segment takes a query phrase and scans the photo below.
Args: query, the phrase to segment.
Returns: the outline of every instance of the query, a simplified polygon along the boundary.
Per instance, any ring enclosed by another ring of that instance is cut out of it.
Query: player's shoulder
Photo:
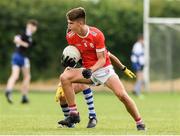
[[[68,31],[66,35],[66,36],[69,40],[71,38],[76,34],[74,32],[70,31]]]
[[[90,34],[96,37],[96,36],[100,35],[104,35],[102,31],[96,27],[92,26],[89,26],[90,32]]]

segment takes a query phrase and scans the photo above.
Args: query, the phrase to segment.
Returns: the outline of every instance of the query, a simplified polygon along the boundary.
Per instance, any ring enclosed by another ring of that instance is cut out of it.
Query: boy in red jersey
[[[111,64],[110,58],[105,46],[105,39],[103,33],[97,28],[86,25],[86,16],[84,8],[75,8],[67,12],[68,29],[72,30],[67,34],[66,39],[67,37],[68,44],[75,46],[79,49],[82,59],[82,64],[84,68],[73,68],[69,70],[65,71],[60,75],[60,79],[64,92],[70,111],[69,116],[64,120],[60,121],[61,124],[68,126],[74,123],[80,123],[80,118],[79,113],[77,110],[75,99],[75,92],[71,90],[73,90],[72,83],[78,83],[93,84],[97,85],[104,84],[113,91],[116,96],[122,101],[128,111],[136,122],[137,130],[145,130],[145,125],[144,125],[136,105],[132,99],[128,95],[124,87],[119,78],[115,72]],[[125,67],[121,70],[126,70],[127,68]]]
[[[84,92],[83,93],[86,103],[88,107],[89,115],[89,119],[88,123],[87,128],[92,128],[96,127],[97,123],[97,119],[95,109],[94,103],[93,92],[89,85],[78,83],[73,83],[73,89],[75,93],[76,94],[80,92]],[[65,118],[70,115],[69,114],[70,110],[69,110],[67,102],[65,97],[64,92],[62,88],[62,87],[60,82],[56,91],[56,97],[55,95],[56,102],[59,102],[61,109],[65,117]],[[121,62],[116,56],[109,52],[108,53],[110,58],[113,65],[114,66],[121,70],[125,67]],[[77,63],[75,61],[74,62],[72,57],[71,59],[68,55],[67,58],[63,59],[62,60],[62,65],[67,68],[64,70],[72,69],[69,67],[75,67]],[[126,68],[123,72],[130,78],[135,78],[135,74]],[[71,124],[70,128],[75,127],[75,123]],[[64,127],[64,126],[62,126],[61,121],[57,123],[61,126],[60,127]],[[79,68],[81,65],[81,63],[79,63]],[[63,56],[62,58],[64,58]]]

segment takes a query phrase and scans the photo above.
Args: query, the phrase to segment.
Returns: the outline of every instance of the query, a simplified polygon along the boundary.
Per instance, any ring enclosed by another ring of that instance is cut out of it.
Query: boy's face
[[[67,20],[68,25],[68,29],[74,32],[77,32],[81,26],[81,22],[79,21],[75,21]]]
[[[143,37],[138,40],[143,44],[144,44],[144,40]]]
[[[32,32],[32,34],[36,32],[37,30],[37,26],[31,24],[27,24],[27,29]]]

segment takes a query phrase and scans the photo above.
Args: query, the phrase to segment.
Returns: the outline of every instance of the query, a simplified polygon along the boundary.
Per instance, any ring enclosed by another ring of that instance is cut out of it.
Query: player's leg
[[[96,126],[97,125],[97,121],[95,109],[94,104],[93,92],[89,86],[90,85],[82,84],[75,84],[74,88],[76,93],[78,93],[78,90],[81,90],[79,91],[83,90],[84,97],[87,105],[88,106],[89,116],[89,121],[87,125],[87,128],[92,128]]]
[[[97,121],[95,109],[94,104],[93,92],[89,86],[85,85],[86,86],[82,86],[84,87],[83,90],[84,97],[86,101],[88,107],[89,115],[89,121],[87,125],[87,128],[92,128],[96,126],[97,125]]]
[[[57,96],[56,101],[58,101],[62,111],[65,119],[69,116],[69,113],[70,111],[67,103],[66,100],[64,93],[64,91],[60,85],[59,86],[57,90],[56,91],[56,96],[57,94],[56,98]],[[65,126],[61,124],[59,120],[58,125],[59,123],[60,127],[64,127]],[[72,128],[73,126],[74,128],[74,123],[72,123],[70,127],[70,124],[68,127]]]
[[[55,101],[59,101],[60,106],[65,118],[66,119],[69,115],[69,113],[70,111],[65,97],[63,88],[62,87],[61,83],[59,83],[58,88],[56,92],[56,96],[57,94],[56,98],[57,96],[60,97],[55,99],[60,99]],[[67,67],[65,70],[65,71],[71,69]],[[58,123],[59,125],[59,122]]]
[[[63,72],[60,77],[60,80],[65,94],[68,105],[73,106],[71,105],[75,105],[75,91],[74,93],[72,83],[83,83],[90,84],[93,82],[89,79],[87,79],[83,78],[82,73],[82,69],[77,68],[75,69],[71,69]],[[75,110],[74,112],[76,112]]]
[[[70,111],[67,103],[66,100],[63,89],[61,88],[63,87],[58,88],[60,89],[59,92],[60,93],[59,102],[60,106],[65,118],[69,116],[69,111]]]
[[[13,89],[13,88],[15,84],[16,81],[18,80],[20,71],[20,67],[16,65],[13,65],[12,67],[12,71],[10,76],[8,80],[5,92],[5,96],[6,96],[8,102],[11,103],[12,103],[12,95],[11,97]]]
[[[145,129],[145,125],[144,125],[139,112],[135,103],[129,96],[126,91],[118,76],[116,75],[112,75],[106,82],[105,84],[112,90],[119,99],[125,106],[127,110],[131,115],[136,122],[137,128],[139,130],[143,130]]]
[[[25,60],[25,65],[22,67],[23,79],[21,93],[22,91],[22,98],[21,103],[25,103],[24,104],[29,102],[28,97],[27,97],[29,89],[31,77],[30,68],[29,60]]]
[[[64,93],[64,91],[61,85],[60,84],[56,93],[57,93],[59,94],[55,94],[59,96],[59,100],[61,109],[64,114],[64,115],[66,121],[67,117],[70,115],[70,110],[67,103]],[[82,91],[79,85],[75,83],[73,85],[72,83],[73,89],[74,92],[75,90],[75,93],[80,93],[78,92]],[[76,124],[72,123],[67,126],[61,123],[61,121],[60,121],[57,123],[61,126],[59,127],[65,127],[63,126],[71,128],[75,127],[75,125]]]
[[[138,63],[133,63],[132,65],[134,70],[136,71],[136,81],[134,87],[133,94],[138,95],[136,96],[140,95],[142,86],[144,84],[143,79],[143,74],[142,69],[143,71],[143,66]]]
[[[60,82],[59,85],[57,86],[59,86],[57,90],[56,91],[56,101],[59,101],[60,106],[65,118],[66,119],[69,115],[70,110],[67,103],[64,93],[64,91]],[[70,69],[72,68],[68,67],[63,71],[71,70]],[[76,85],[77,84],[75,84],[71,84],[73,85],[73,90]],[[71,127],[75,125],[73,124],[71,124],[73,125],[68,127]],[[59,122],[60,122],[60,121],[57,123],[61,125]],[[79,89],[77,92],[78,94]]]
[[[97,123],[96,114],[94,106],[93,95],[92,91],[89,87],[88,85],[75,83],[73,84],[73,88],[76,94],[82,91],[83,89],[83,92],[86,102],[88,106],[89,114],[89,121],[87,127],[87,128],[91,128],[95,127]],[[68,105],[65,98],[64,94],[63,89],[62,89],[58,91],[60,94],[59,100],[60,102],[60,106],[62,110],[62,111],[64,114],[65,118],[69,115],[69,111],[70,111],[68,107]],[[73,123],[72,126],[74,126]]]
[[[79,112],[77,110],[75,99],[75,92],[73,90],[72,83],[85,83],[89,84],[93,82],[89,79],[85,79],[83,78],[81,72],[82,74],[82,69],[76,68],[77,69],[72,69],[65,71],[61,74],[60,79],[64,92],[70,111],[70,114],[68,118],[65,120],[61,121],[61,124],[64,125],[68,126],[72,124],[70,123],[79,123],[80,121]]]
[[[143,82],[143,72],[139,70],[139,71],[136,72],[136,82],[134,88],[135,93],[136,95],[140,95],[142,87],[144,83]]]

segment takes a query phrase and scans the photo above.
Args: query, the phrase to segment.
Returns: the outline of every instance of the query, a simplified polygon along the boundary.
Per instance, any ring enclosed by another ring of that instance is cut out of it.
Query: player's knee
[[[66,73],[65,72],[60,75],[60,79],[61,83],[64,83],[70,80],[70,76]]]
[[[31,79],[31,75],[29,74],[25,76],[24,75],[24,80],[30,81]]]
[[[62,73],[59,78],[62,84],[68,80],[68,79],[65,73]]]

